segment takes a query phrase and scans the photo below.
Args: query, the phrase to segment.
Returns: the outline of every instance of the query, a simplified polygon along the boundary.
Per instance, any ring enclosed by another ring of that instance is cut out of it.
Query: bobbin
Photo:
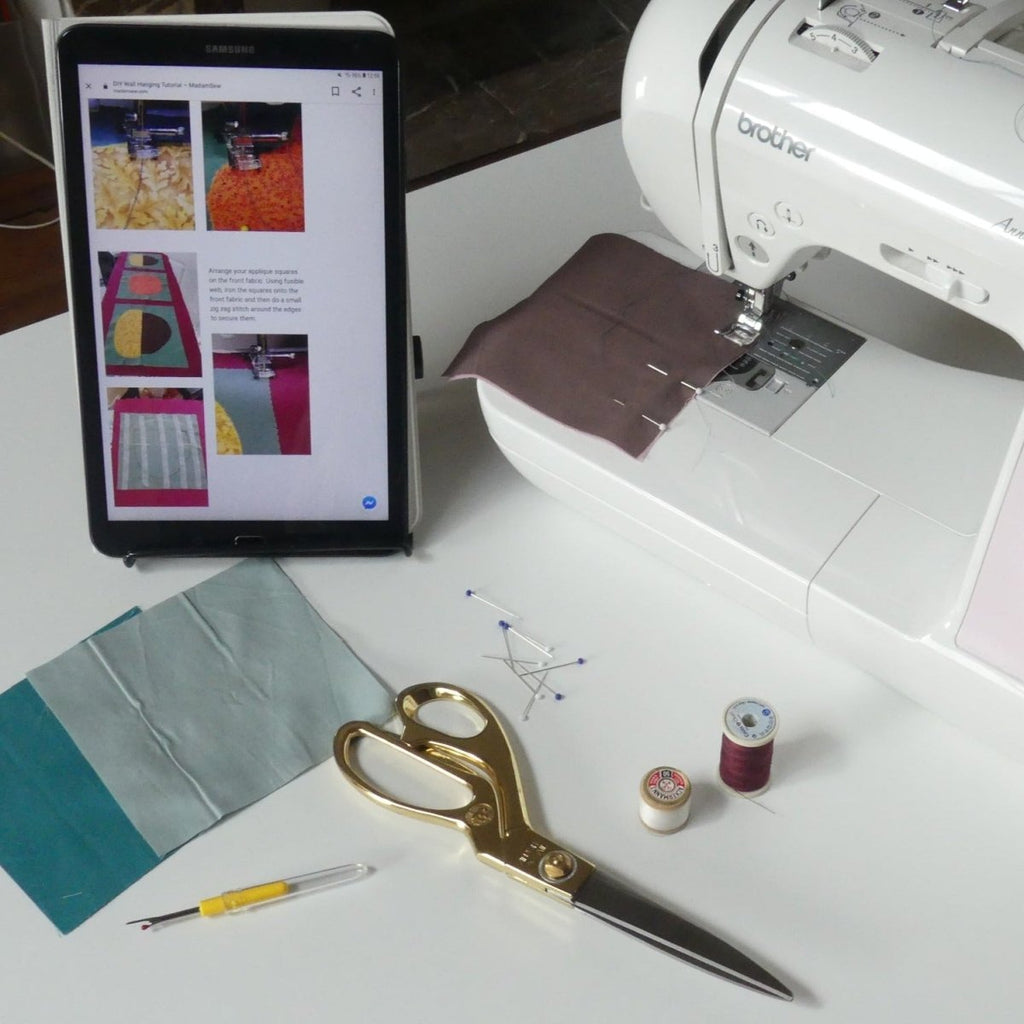
[[[778,727],[778,718],[772,706],[753,698],[744,698],[729,704],[723,715],[723,730],[719,770],[720,778],[726,786],[743,795],[750,797],[759,795],[767,789],[769,784],[774,742]]]
[[[643,824],[652,831],[661,834],[673,833],[683,828],[688,821],[692,788],[688,777],[681,770],[668,766],[660,766],[645,773],[641,781],[639,814]]]

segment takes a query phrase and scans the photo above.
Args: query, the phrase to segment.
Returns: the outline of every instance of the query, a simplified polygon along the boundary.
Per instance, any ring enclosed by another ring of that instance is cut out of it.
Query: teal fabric
[[[332,754],[333,736],[341,724],[354,718],[382,722],[391,714],[391,695],[314,610],[286,575],[274,562],[254,559],[242,563],[84,643],[29,674],[29,680],[101,778],[122,810],[159,857],[165,855],[227,815],[261,798]]]
[[[391,712],[391,696],[273,562],[250,559],[143,613],[136,609],[0,694],[0,865],[63,933],[69,932],[156,865],[167,854],[227,814],[257,800],[331,754],[334,733],[343,722],[359,718],[383,723]]]
[[[143,839],[61,725],[26,679],[0,694],[0,864],[61,932],[68,933],[157,864],[160,858]]]

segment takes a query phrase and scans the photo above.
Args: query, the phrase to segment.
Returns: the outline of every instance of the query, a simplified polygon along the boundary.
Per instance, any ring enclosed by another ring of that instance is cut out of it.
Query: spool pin
[[[652,831],[662,834],[673,833],[683,828],[689,820],[691,785],[686,775],[678,769],[667,766],[660,766],[645,773],[640,785],[640,817],[643,824]]]
[[[745,796],[757,796],[765,791],[769,784],[774,741],[778,725],[777,715],[772,707],[756,699],[746,698],[734,702],[727,707],[724,713],[719,773],[724,785]]]

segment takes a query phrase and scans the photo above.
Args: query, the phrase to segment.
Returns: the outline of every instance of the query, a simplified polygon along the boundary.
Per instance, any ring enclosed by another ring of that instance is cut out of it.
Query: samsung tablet
[[[412,432],[399,79],[394,38],[383,21],[358,28],[179,23],[172,19],[147,23],[79,22],[61,31],[56,46],[69,286],[77,358],[91,539],[100,551],[127,559],[150,554],[280,554],[409,551],[416,506],[416,473]]]

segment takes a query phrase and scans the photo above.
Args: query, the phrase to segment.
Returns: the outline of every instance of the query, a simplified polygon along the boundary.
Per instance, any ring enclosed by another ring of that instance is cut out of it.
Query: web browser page
[[[90,250],[94,263],[95,338],[105,447],[107,500],[110,519],[387,519],[389,506],[382,75],[377,71],[103,65],[79,67]]]

